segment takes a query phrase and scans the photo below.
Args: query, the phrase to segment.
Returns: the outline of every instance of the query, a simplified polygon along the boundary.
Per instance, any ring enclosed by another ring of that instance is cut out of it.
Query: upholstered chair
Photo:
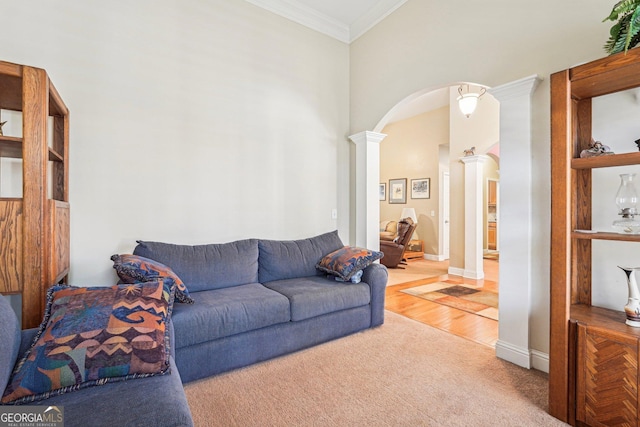
[[[397,221],[385,221],[381,223],[380,234],[380,240],[389,241],[393,241],[397,236]]]
[[[411,218],[404,218],[398,223],[397,232],[397,236],[394,241],[380,241],[380,250],[384,253],[384,257],[381,259],[381,263],[389,268],[404,268],[399,266],[403,258],[405,249],[409,242],[417,225],[413,221]]]

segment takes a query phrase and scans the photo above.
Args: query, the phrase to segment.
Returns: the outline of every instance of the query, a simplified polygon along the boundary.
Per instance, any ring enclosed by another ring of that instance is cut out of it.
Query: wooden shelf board
[[[63,162],[64,160],[62,156],[53,149],[50,146],[49,148],[49,159],[50,161]]]
[[[625,322],[626,316],[623,311],[618,311],[605,308],[580,304],[572,304],[570,310],[570,318],[577,321],[585,324],[591,327],[598,327],[625,334],[640,337],[640,328],[628,326]]]
[[[9,158],[13,158],[22,159],[22,138],[6,136],[0,136],[0,157]],[[63,156],[56,152],[56,151],[49,147],[49,160],[57,162],[63,162],[64,160]]]
[[[585,232],[572,232],[571,234],[572,238],[580,239],[585,240],[608,240],[621,241],[640,242],[640,234],[625,234],[609,232],[583,233]]]
[[[633,88],[638,86],[638,75],[640,75],[640,49],[632,49],[627,52],[623,52],[613,55],[582,65],[570,69],[571,89],[571,96],[576,99],[582,99],[600,96]]]
[[[49,115],[56,116],[63,116],[68,115],[68,110],[61,97],[55,87],[51,81],[49,81]]]
[[[575,158],[571,160],[571,167],[574,169],[586,169],[621,166],[635,165],[640,163],[640,152],[632,152],[630,153],[616,154],[585,158]]]
[[[0,157],[11,158],[22,158],[22,138],[13,137],[7,136],[0,136]]]

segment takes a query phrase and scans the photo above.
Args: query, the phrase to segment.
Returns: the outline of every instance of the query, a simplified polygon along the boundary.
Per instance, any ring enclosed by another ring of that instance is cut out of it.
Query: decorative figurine
[[[640,327],[640,292],[635,277],[635,271],[640,269],[639,267],[627,267],[617,266],[625,273],[627,280],[629,296],[627,305],[624,308],[627,319],[625,323],[630,326],[636,327]]]
[[[2,121],[4,122],[0,122],[0,136],[3,136],[2,126],[6,124],[8,122],[6,121]]]
[[[603,144],[599,141],[595,141],[592,137],[589,149],[582,150],[580,157],[582,158],[586,158],[604,155],[614,154],[609,147]]]
[[[464,156],[466,157],[470,156],[474,156],[475,154],[475,146],[474,146],[469,149],[464,150]]]

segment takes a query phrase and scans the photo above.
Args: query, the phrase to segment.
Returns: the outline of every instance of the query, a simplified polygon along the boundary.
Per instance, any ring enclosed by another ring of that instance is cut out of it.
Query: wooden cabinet
[[[0,198],[0,230],[2,237],[0,244],[0,293],[11,294],[22,294],[22,327],[26,328],[38,326],[42,319],[46,290],[50,285],[65,280],[69,267],[69,227],[68,176],[69,112],[62,99],[44,70],[37,68],[0,61],[0,110],[14,112],[21,120],[21,135],[0,135],[0,157],[22,159],[22,198]]]
[[[497,181],[493,180],[488,180],[488,189],[487,202],[489,206],[493,205],[494,207],[497,203]]]
[[[551,75],[551,171],[552,193],[550,289],[551,299],[549,378],[549,410],[552,415],[573,425],[638,425],[638,346],[640,331],[624,324],[625,316],[623,312],[593,306],[591,296],[592,241],[597,240],[640,242],[640,236],[604,232],[582,233],[575,230],[591,230],[592,182],[592,169],[598,168],[640,164],[640,152],[635,152],[580,159],[580,152],[589,147],[592,135],[592,98],[640,86],[640,48],[561,71]]]
[[[497,240],[498,242],[498,181],[490,178],[487,182],[487,204],[486,209],[487,231],[486,237],[488,250],[498,250]]]
[[[576,344],[577,348],[576,375],[576,421],[593,426],[636,426],[638,418],[638,337],[623,332],[619,333],[611,329],[594,326],[589,323],[576,322]]]
[[[490,250],[496,250],[497,248],[497,223],[495,222],[490,222],[489,224],[488,222],[487,233],[487,248]]]

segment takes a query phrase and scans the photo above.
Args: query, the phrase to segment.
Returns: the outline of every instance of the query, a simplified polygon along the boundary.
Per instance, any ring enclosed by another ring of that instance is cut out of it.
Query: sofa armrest
[[[370,286],[371,300],[371,327],[378,326],[384,323],[384,310],[385,292],[388,279],[388,273],[387,269],[384,265],[375,263],[369,266],[363,270],[362,282],[366,283]]]

